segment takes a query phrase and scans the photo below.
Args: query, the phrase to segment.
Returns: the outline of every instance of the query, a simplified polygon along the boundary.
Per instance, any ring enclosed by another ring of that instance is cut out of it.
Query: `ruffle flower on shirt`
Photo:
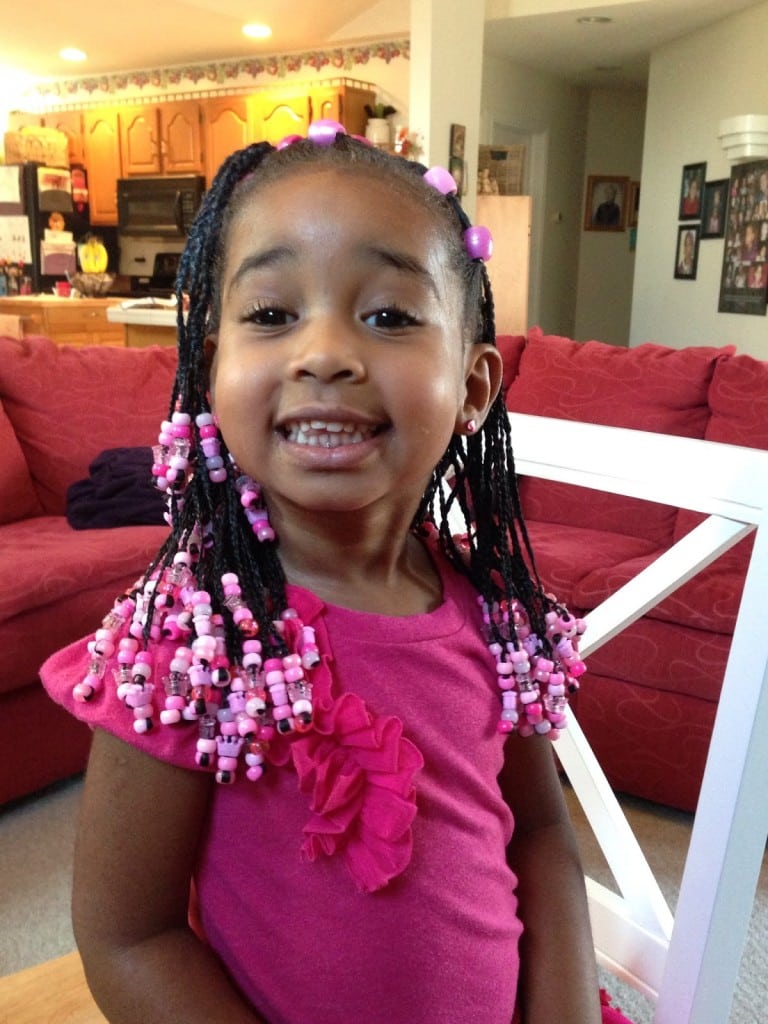
[[[412,824],[417,811],[414,776],[423,765],[422,753],[403,734],[402,722],[394,716],[373,717],[363,700],[352,693],[335,694],[328,640],[322,620],[311,622],[318,634],[318,646],[326,655],[313,673],[314,730],[287,743],[289,755],[297,772],[300,790],[309,796],[312,816],[304,827],[303,853],[311,862],[322,856],[340,855],[361,891],[369,893],[384,887],[407,867],[412,855]]]

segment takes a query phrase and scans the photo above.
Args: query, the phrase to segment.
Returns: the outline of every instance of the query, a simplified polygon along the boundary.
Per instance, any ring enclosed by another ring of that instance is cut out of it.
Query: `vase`
[[[383,148],[388,148],[391,141],[389,120],[385,118],[370,118],[367,122],[365,133],[366,138],[375,146]]]

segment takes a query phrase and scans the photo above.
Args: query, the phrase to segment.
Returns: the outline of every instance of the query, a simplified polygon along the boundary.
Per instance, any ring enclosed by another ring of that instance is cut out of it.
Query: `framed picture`
[[[706,182],[704,188],[701,239],[723,238],[725,233],[727,199],[729,179],[722,179],[716,181]]]
[[[455,156],[451,156],[449,162],[449,170],[458,187],[458,195],[462,196],[466,193],[465,170],[465,163],[464,159]]]
[[[640,181],[631,181],[629,187],[627,210],[627,227],[637,227],[638,221],[640,194]]]
[[[768,285],[768,159],[733,166],[728,187],[728,203],[722,273],[718,311],[724,312],[765,316]]]
[[[698,251],[700,232],[700,224],[690,224],[678,226],[674,278],[694,280],[696,276],[698,259]]]
[[[702,207],[705,177],[706,173],[706,162],[684,165],[682,174],[678,220],[701,220]]]
[[[465,157],[465,148],[466,126],[457,124],[451,124],[450,129],[450,157],[459,159],[463,161]]]
[[[584,229],[595,231],[624,231],[626,222],[629,186],[629,178],[615,175],[590,175],[587,180],[587,187],[585,207]]]

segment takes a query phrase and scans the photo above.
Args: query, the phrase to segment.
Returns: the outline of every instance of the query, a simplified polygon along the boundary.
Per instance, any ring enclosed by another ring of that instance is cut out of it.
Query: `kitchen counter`
[[[120,322],[111,322],[107,317],[108,309],[115,301],[108,298],[79,298],[61,297],[50,294],[29,295],[0,297],[0,333],[17,338],[34,335],[44,335],[59,344],[80,345],[105,344],[125,346],[125,329]]]
[[[145,300],[129,300],[125,302],[110,305],[106,312],[107,319],[112,323],[124,325],[127,347],[145,347],[151,345],[176,345],[176,320],[177,314],[175,302]]]

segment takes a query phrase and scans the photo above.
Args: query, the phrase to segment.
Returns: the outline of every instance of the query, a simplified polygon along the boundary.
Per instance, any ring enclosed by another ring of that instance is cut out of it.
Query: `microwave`
[[[118,215],[118,225],[122,234],[127,235],[178,237],[186,236],[199,207],[205,190],[205,179],[201,174],[169,177],[152,177],[119,179],[117,185]]]

